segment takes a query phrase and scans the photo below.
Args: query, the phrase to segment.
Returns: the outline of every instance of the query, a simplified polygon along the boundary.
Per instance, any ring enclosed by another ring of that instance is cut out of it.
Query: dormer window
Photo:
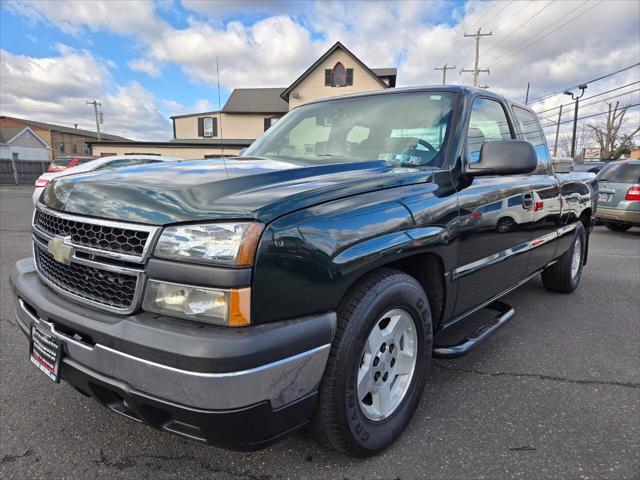
[[[345,68],[341,62],[337,62],[333,68],[334,69],[325,69],[325,86],[337,87],[352,86],[353,84],[353,68]]]

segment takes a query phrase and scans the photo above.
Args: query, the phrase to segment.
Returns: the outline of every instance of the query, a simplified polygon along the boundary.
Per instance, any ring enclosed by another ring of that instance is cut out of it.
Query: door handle
[[[527,192],[523,194],[523,198],[522,203],[524,208],[529,209],[533,207],[534,201],[534,197],[532,192]]]

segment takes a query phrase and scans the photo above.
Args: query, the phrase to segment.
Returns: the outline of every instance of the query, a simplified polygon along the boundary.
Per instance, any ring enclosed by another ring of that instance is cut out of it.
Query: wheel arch
[[[341,300],[340,305],[352,293],[364,279],[376,271],[383,269],[391,269],[399,271],[412,277],[421,285],[427,297],[432,317],[432,323],[434,330],[442,323],[447,297],[447,289],[444,263],[442,258],[437,253],[428,252],[424,253],[418,253],[388,262],[371,269],[354,280],[345,291]]]

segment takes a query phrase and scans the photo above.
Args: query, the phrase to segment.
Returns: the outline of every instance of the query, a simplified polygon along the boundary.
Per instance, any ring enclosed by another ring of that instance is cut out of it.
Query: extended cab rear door
[[[529,270],[534,271],[544,267],[553,260],[556,248],[556,232],[560,225],[563,206],[560,199],[560,188],[559,183],[552,171],[550,155],[545,136],[536,114],[528,108],[512,104],[510,104],[519,139],[529,141],[534,145],[538,159],[538,167],[527,178],[528,185],[527,189],[533,200],[532,212],[533,216],[530,226],[530,242],[531,256]]]

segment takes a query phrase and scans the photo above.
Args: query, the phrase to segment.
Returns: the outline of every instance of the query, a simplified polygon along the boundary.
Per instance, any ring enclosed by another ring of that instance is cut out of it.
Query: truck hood
[[[398,167],[379,160],[350,163],[335,163],[336,158],[322,165],[261,158],[238,158],[156,163],[129,167],[116,170],[92,172],[57,179],[48,185],[41,199],[46,206],[58,210],[95,217],[157,225],[191,221],[223,219],[255,219],[266,223],[286,213],[313,205],[340,198],[376,190],[429,181],[433,172],[427,169]]]

